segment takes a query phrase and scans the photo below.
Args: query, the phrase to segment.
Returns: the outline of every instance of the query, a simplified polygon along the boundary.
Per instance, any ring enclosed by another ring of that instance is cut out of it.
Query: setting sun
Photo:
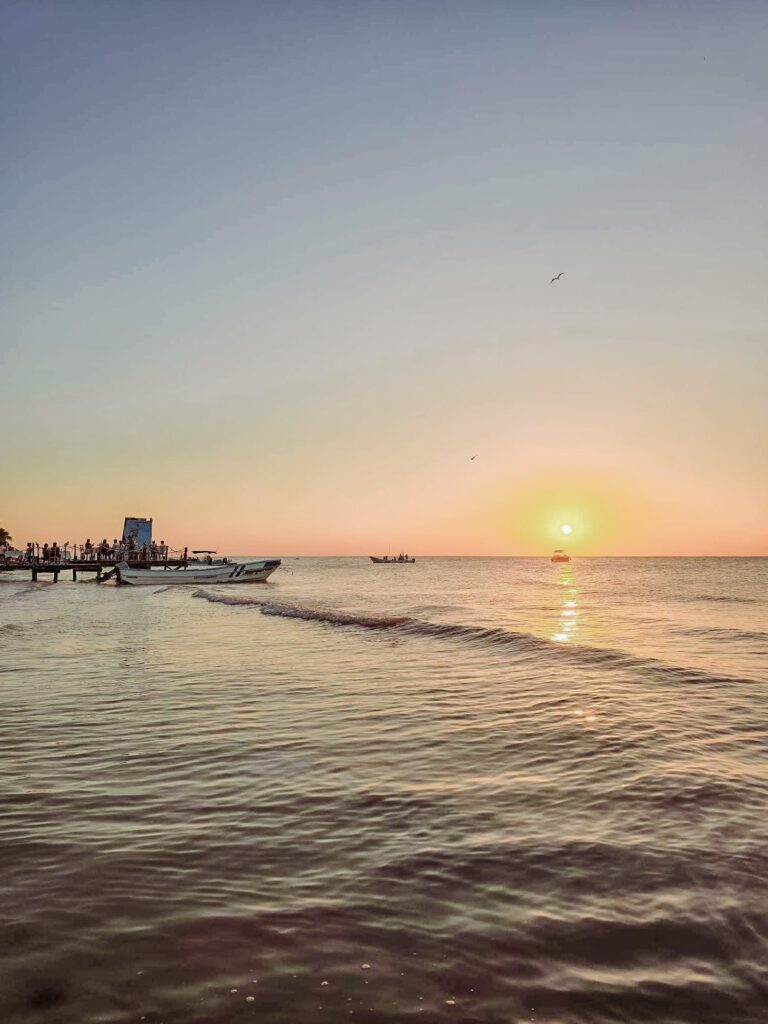
[[[561,532],[565,535],[570,535],[573,531],[573,527],[569,524],[565,524],[561,526]]]

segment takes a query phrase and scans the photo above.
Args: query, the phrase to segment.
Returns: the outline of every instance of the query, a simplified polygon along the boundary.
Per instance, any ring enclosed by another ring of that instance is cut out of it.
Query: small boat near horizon
[[[282,564],[280,559],[263,560],[243,562],[223,562],[219,564],[196,564],[185,567],[162,569],[147,569],[130,567],[127,562],[120,562],[115,569],[118,585],[174,585],[248,583],[264,582]]]
[[[556,563],[563,563],[571,561],[571,556],[567,554],[561,549],[556,549],[551,557],[551,562]]]
[[[382,556],[384,557],[369,556],[372,562],[376,564],[415,564],[415,557],[410,557],[406,555],[401,555],[397,556]]]

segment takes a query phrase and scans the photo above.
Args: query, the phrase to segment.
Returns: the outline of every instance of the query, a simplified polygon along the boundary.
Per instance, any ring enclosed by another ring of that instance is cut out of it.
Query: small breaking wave
[[[747,681],[737,677],[715,675],[696,669],[667,664],[652,658],[643,658],[619,650],[575,644],[563,644],[529,633],[509,630],[498,627],[471,626],[452,623],[436,623],[406,615],[371,615],[320,607],[311,607],[266,599],[221,595],[198,589],[192,596],[217,604],[257,608],[265,615],[316,622],[333,626],[395,632],[400,635],[459,640],[474,645],[491,645],[513,649],[522,655],[542,654],[575,663],[624,669],[643,667],[661,677],[694,683],[737,683]]]
[[[236,596],[213,594],[203,591],[196,591],[193,596],[204,599],[210,602],[235,606],[249,606],[258,607],[263,614],[312,621],[317,621],[340,626],[357,626],[370,629],[393,629],[419,621],[409,616],[389,616],[363,615],[321,608],[315,608],[261,599],[243,598]]]

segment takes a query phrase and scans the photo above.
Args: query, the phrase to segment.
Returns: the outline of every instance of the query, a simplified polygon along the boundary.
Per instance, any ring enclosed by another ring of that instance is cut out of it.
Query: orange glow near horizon
[[[140,483],[122,473],[119,464],[105,464],[100,489],[85,491],[67,478],[64,465],[56,464],[45,478],[33,473],[26,461],[19,471],[17,492],[7,495],[0,522],[23,547],[27,540],[84,542],[86,536],[116,536],[126,513],[153,516],[157,535],[174,547],[213,548],[223,553],[243,555],[361,556],[403,549],[418,556],[441,555],[548,557],[554,548],[565,547],[571,556],[672,555],[752,555],[761,552],[754,538],[760,535],[759,509],[735,488],[728,492],[731,530],[723,534],[721,504],[702,505],[700,492],[695,519],[689,514],[695,497],[687,483],[635,461],[632,474],[571,464],[566,474],[556,462],[531,470],[530,462],[504,469],[501,459],[491,472],[458,477],[451,467],[437,466],[411,481],[405,473],[380,473],[378,463],[364,462],[352,487],[340,468],[324,463],[315,473],[310,465],[303,473],[272,470],[271,487],[232,472],[231,462],[206,464],[207,488],[190,504],[190,482],[185,467],[167,466]],[[59,500],[52,506],[48,497],[51,481]]]
[[[560,545],[567,537],[569,553],[597,555],[612,550],[615,544],[634,533],[642,518],[641,499],[630,493],[629,487],[621,487],[614,482],[594,477],[567,478],[559,474],[553,474],[558,478],[553,482],[552,477],[534,479],[526,488],[504,498],[500,515],[508,542],[519,554],[543,554]]]

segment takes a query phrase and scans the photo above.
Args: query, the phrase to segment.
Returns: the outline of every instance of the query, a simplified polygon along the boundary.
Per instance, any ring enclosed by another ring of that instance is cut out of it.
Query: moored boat
[[[551,557],[551,562],[570,562],[571,557],[567,554],[561,549],[556,549]]]
[[[404,555],[396,556],[382,556],[384,557],[369,556],[372,562],[376,564],[415,564],[415,558]]]
[[[131,567],[124,561],[115,566],[118,584],[135,585],[175,585],[241,583],[264,582],[281,564],[280,558],[256,561],[202,565],[197,564],[184,567],[164,569],[144,569]]]

